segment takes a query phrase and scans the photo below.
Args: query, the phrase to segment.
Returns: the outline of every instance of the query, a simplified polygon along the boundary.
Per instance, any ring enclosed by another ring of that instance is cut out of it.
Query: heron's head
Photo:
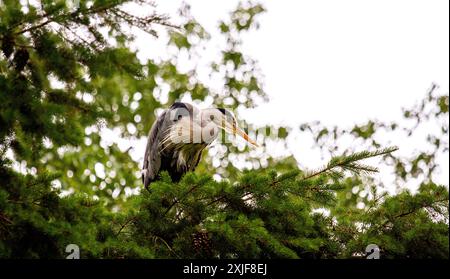
[[[221,129],[230,134],[239,136],[254,146],[258,147],[258,144],[247,135],[242,129],[238,127],[237,121],[233,113],[227,109],[221,108],[214,108],[212,109],[206,109],[202,111],[201,122],[203,127],[211,123]]]
[[[184,103],[174,103],[169,110],[167,122],[168,124],[165,137],[163,143],[179,144],[180,147],[189,143],[194,144],[208,144],[217,138],[219,130],[221,129],[230,134],[240,136],[246,141],[255,146],[258,146],[256,142],[249,137],[243,130],[239,128],[234,114],[229,110],[221,108],[210,108],[201,110],[190,104]]]

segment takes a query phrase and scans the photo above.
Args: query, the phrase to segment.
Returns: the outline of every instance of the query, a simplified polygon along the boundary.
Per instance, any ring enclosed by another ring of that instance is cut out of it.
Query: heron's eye
[[[180,120],[182,117],[181,113],[180,116],[179,114],[177,119]]]

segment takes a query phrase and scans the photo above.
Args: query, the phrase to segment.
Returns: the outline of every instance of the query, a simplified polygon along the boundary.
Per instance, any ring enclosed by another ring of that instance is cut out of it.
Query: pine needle
[[[317,176],[323,174],[327,174],[333,177],[340,174],[334,170],[337,168],[341,168],[341,169],[350,171],[358,175],[364,173],[371,173],[378,172],[378,168],[370,166],[357,163],[358,161],[378,156],[389,154],[399,149],[396,146],[392,147],[381,149],[374,151],[364,151],[351,154],[352,155],[333,157],[327,165],[319,169],[312,172],[306,174],[301,180],[306,180]]]

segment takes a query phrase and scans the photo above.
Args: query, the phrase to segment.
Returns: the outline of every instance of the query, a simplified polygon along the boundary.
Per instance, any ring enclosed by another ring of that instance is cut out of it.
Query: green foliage
[[[125,149],[108,137],[112,132],[120,139],[137,140],[146,136],[159,110],[168,104],[187,96],[198,102],[208,100],[214,105],[235,109],[254,106],[267,99],[256,62],[241,51],[241,34],[258,28],[257,18],[265,10],[260,4],[242,3],[218,27],[225,45],[219,50],[220,58],[208,62],[210,75],[221,81],[221,89],[210,88],[195,69],[180,71],[177,65],[180,54],[187,53],[190,58],[199,57],[211,36],[189,13],[189,6],[185,5],[180,9],[181,24],[173,26],[168,19],[154,11],[153,2],[144,0],[80,1],[79,7],[71,7],[68,1],[40,1],[39,5],[6,0],[0,3],[0,258],[65,258],[65,246],[72,243],[79,245],[82,258],[334,258],[363,257],[366,245],[373,243],[380,247],[382,258],[448,258],[448,188],[433,182],[437,154],[448,151],[448,116],[448,95],[436,94],[435,86],[418,106],[404,111],[404,117],[414,122],[412,127],[402,127],[397,123],[367,122],[347,130],[323,127],[318,123],[300,125],[301,132],[311,132],[319,147],[330,148],[334,155],[337,140],[346,134],[363,140],[368,151],[344,150],[341,156],[331,156],[328,164],[316,171],[299,168],[293,157],[281,159],[268,157],[266,145],[261,155],[234,145],[217,144],[215,158],[207,156],[195,173],[189,173],[178,183],[173,183],[167,174],[162,174],[161,180],[153,184],[151,193],[142,190],[137,163],[131,156],[132,147]],[[382,149],[375,139],[377,132],[403,130],[410,137],[424,120],[439,120],[441,129],[438,134],[430,134],[427,140],[434,148],[410,158],[396,157],[394,148]],[[360,162],[373,156],[394,167],[396,178],[407,183],[410,179],[425,176],[417,193],[402,192],[394,197],[382,192],[371,176],[378,169]],[[168,46],[177,50],[169,58],[160,60],[140,60],[132,47],[135,37],[128,29],[139,28],[156,40],[156,25],[162,25],[169,38]],[[278,141],[286,146],[292,127],[261,127],[263,142]],[[135,4],[149,14],[138,17],[127,12],[123,4]],[[255,168],[244,172],[235,168],[236,157]],[[275,128],[279,137],[271,139],[263,132]]]
[[[360,234],[358,238],[352,237],[347,244],[349,249],[346,256],[351,256],[352,252],[357,251],[362,254],[368,242],[375,243],[381,247],[381,253],[384,258],[448,258],[449,248],[448,230],[448,191],[445,187],[432,184],[422,184],[418,192],[414,196],[406,190],[394,197],[387,197],[383,202],[370,200],[368,209],[356,211],[348,217],[347,224],[353,224],[360,221]],[[355,229],[348,225],[343,225],[338,228],[348,230]]]

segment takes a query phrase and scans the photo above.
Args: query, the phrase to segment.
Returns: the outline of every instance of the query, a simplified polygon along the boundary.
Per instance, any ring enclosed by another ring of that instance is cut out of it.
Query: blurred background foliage
[[[291,133],[298,131],[313,138],[324,158],[351,154],[356,151],[378,149],[389,143],[378,140],[387,134],[398,133],[398,137],[416,137],[416,129],[425,123],[434,123],[441,128],[424,139],[430,147],[406,157],[398,157],[395,153],[383,155],[378,163],[391,166],[396,184],[405,185],[413,179],[419,187],[417,195],[398,189],[398,196],[388,196],[384,190],[384,183],[369,176],[347,176],[335,182],[338,186],[325,191],[337,191],[307,205],[304,200],[294,200],[289,205],[308,209],[301,214],[309,225],[292,223],[292,228],[303,225],[311,232],[302,231],[287,244],[278,241],[289,228],[278,228],[276,237],[264,230],[258,220],[238,214],[239,210],[233,207],[234,225],[253,224],[249,238],[239,242],[236,235],[223,233],[216,223],[206,222],[212,216],[204,212],[180,234],[175,233],[181,225],[174,221],[169,227],[152,219],[145,223],[148,211],[135,211],[140,208],[155,209],[158,195],[130,198],[141,193],[139,158],[133,156],[134,145],[146,136],[158,114],[170,104],[187,96],[195,102],[232,109],[251,108],[270,100],[264,89],[263,76],[256,61],[241,51],[242,35],[258,29],[258,18],[265,10],[260,4],[249,2],[240,3],[229,17],[218,21],[219,36],[226,42],[220,56],[209,62],[206,70],[217,85],[213,87],[201,81],[198,67],[186,72],[178,68],[180,56],[199,57],[212,36],[192,17],[188,3],[180,6],[179,23],[175,24],[165,15],[159,14],[156,4],[147,0],[80,1],[77,8],[69,1],[36,1],[39,5],[23,1],[3,0],[0,5],[0,164],[0,255],[7,257],[62,257],[63,250],[54,243],[82,243],[90,257],[173,257],[177,254],[189,257],[217,256],[226,257],[342,257],[361,256],[368,242],[391,248],[384,255],[391,257],[448,257],[448,218],[448,185],[435,185],[434,178],[439,167],[437,157],[448,153],[448,118],[449,96],[434,84],[421,102],[413,108],[403,109],[404,120],[388,123],[370,120],[348,128],[323,126],[320,122],[304,123],[296,127],[265,126],[257,127],[249,123],[242,123],[263,148],[251,150],[240,143],[225,144],[218,142],[211,147],[193,176],[172,190],[174,195],[183,193],[193,181],[213,187],[243,183],[246,171],[253,170],[255,174],[268,175],[272,169],[280,174],[301,168],[300,174],[309,170],[299,166],[293,156],[270,157],[267,142],[276,142],[288,150]],[[135,39],[133,28],[137,28],[151,35],[155,41],[163,33],[169,37],[167,48],[171,50],[169,59],[141,61],[132,46]],[[188,253],[190,234],[203,235],[218,250],[197,254]],[[148,239],[134,241],[132,237],[156,229],[161,230]],[[135,15],[129,11],[134,4],[144,15]],[[333,240],[324,242],[331,231],[338,232]],[[355,143],[342,149],[341,142],[350,140]],[[262,252],[258,245],[261,241],[270,246]],[[121,246],[119,234],[127,240],[128,246]],[[213,176],[217,181],[202,180],[203,175]],[[192,202],[189,206],[196,208],[205,204]],[[416,222],[426,225],[415,228],[410,226]],[[253,243],[258,234],[266,237]],[[34,239],[47,239],[39,245]],[[211,198],[219,194],[210,189]],[[320,213],[309,216],[315,210]]]

